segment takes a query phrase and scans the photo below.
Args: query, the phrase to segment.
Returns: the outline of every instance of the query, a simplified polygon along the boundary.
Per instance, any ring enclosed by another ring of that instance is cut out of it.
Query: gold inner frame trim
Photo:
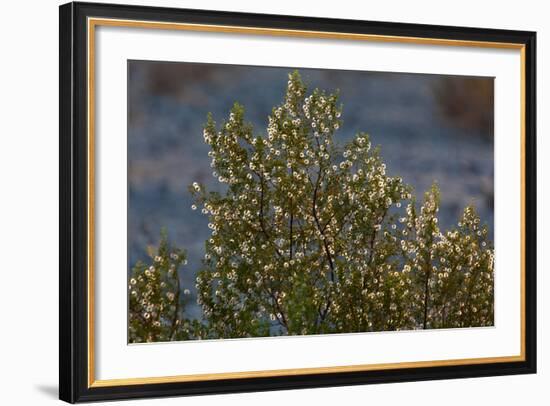
[[[525,66],[526,60],[525,45],[517,43],[496,42],[398,36],[317,31],[219,25],[176,23],[100,18],[87,18],[87,35],[88,127],[88,268],[87,272],[88,298],[88,388],[169,383],[233,379],[257,378],[350,372],[388,370],[402,368],[415,368],[520,362],[526,360],[525,335],[525,174],[525,138],[526,134],[525,111]],[[521,91],[520,110],[521,216],[521,239],[520,300],[520,354],[511,356],[389,363],[271,370],[198,374],[153,377],[95,380],[95,319],[94,315],[95,299],[94,257],[95,225],[94,211],[95,181],[95,32],[96,26],[140,28],[269,36],[363,41],[440,46],[452,46],[520,50],[520,81]]]

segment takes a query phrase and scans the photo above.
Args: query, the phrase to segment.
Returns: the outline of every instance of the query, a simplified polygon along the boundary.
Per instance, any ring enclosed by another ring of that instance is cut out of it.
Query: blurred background
[[[236,100],[245,107],[247,121],[253,122],[256,133],[265,134],[268,115],[273,107],[281,103],[286,89],[287,74],[296,68],[285,68],[141,61],[128,61],[128,247],[129,271],[138,259],[147,260],[147,245],[158,245],[161,229],[166,228],[171,241],[188,252],[188,264],[181,273],[182,285],[191,290],[187,311],[189,317],[200,317],[200,310],[196,304],[195,275],[201,264],[205,241],[210,235],[205,215],[190,209],[193,202],[187,188],[194,180],[205,184],[209,190],[220,190],[217,180],[212,177],[207,145],[203,142],[202,129],[209,111],[218,123],[227,118],[229,110]],[[298,69],[310,91],[317,87],[331,92],[339,89],[343,110],[343,125],[336,135],[335,141],[345,142],[361,130],[370,134],[373,145],[379,145],[390,175],[402,176],[405,182],[413,186],[419,200],[434,181],[440,185],[441,193],[440,224],[443,229],[456,224],[464,206],[473,203],[493,236],[493,187],[494,161],[493,138],[493,78],[310,69]]]

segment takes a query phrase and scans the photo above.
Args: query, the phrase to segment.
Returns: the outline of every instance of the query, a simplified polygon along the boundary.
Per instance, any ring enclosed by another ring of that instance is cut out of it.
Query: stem
[[[266,289],[266,291],[273,301],[274,305],[276,309],[276,313],[275,316],[280,325],[285,328],[288,333],[288,325],[287,320],[285,314],[283,310],[280,306],[278,302],[277,297],[273,292],[272,289],[268,288],[270,289]],[[277,313],[281,314],[281,315],[280,319]]]
[[[427,315],[428,311],[429,291],[429,281],[431,274],[431,267],[428,267],[428,271],[426,273],[425,283],[424,290],[424,307],[423,324],[423,328],[426,329],[427,327]]]
[[[327,241],[324,232],[325,231],[321,226],[317,213],[317,194],[320,182],[322,178],[321,169],[320,167],[314,189],[312,208],[312,214],[314,218],[317,228],[321,234],[325,253],[327,259],[329,264],[330,270],[330,275],[331,283],[335,281],[334,265]],[[329,291],[329,296],[324,311],[320,315],[320,319],[319,324],[321,324],[325,319],[332,303]]]
[[[179,271],[179,267],[177,267],[175,271],[176,286],[175,303],[175,309],[172,321],[171,330],[169,336],[169,341],[172,341],[174,335],[176,331],[177,322],[180,308],[180,290]]]
[[[292,260],[293,256],[293,210],[292,199],[290,199],[290,204],[289,208],[290,212],[289,231],[290,234],[289,239],[289,259]],[[293,179],[293,170],[291,167],[291,179]]]
[[[293,258],[293,216],[292,207],[291,205],[290,222],[290,243],[289,241],[290,246],[289,251],[290,249],[289,256],[290,260],[294,259]],[[292,200],[291,203],[292,205]]]
[[[281,253],[270,238],[270,234],[267,231],[265,227],[264,220],[264,180],[263,175],[259,175],[259,174],[255,172],[256,174],[260,179],[261,190],[260,193],[260,203],[259,220],[261,229],[267,241],[272,243],[275,247],[275,251],[278,256],[282,258],[282,254]]]
[[[317,207],[316,205],[318,188],[322,177],[321,174],[319,174],[315,185],[313,198],[312,213],[317,227],[322,237],[323,245],[326,256],[331,270],[330,275],[331,280],[333,283],[335,279],[334,270],[334,266],[332,258],[326,238],[324,231],[321,226],[317,213]]]

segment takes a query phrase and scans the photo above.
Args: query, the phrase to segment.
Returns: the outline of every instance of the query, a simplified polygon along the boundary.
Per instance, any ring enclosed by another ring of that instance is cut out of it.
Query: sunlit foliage
[[[368,134],[360,133],[344,146],[334,142],[334,134],[342,124],[338,95],[315,89],[309,94],[297,71],[290,74],[284,100],[269,116],[266,134],[257,133],[244,119],[244,108],[235,103],[227,120],[219,125],[209,116],[203,135],[208,146],[213,175],[224,187],[222,193],[209,192],[196,181],[189,187],[197,202],[192,207],[208,217],[211,236],[205,243],[203,266],[196,277],[197,299],[203,310],[201,322],[185,320],[181,293],[177,273],[184,260],[183,252],[170,250],[164,238],[150,268],[138,263],[130,281],[130,341],[158,341],[192,338],[236,338],[240,337],[484,326],[493,325],[493,271],[494,255],[487,228],[481,224],[473,206],[466,207],[455,228],[442,233],[438,225],[439,191],[435,183],[418,206],[411,189],[400,177],[388,175],[378,147],[373,149]]]

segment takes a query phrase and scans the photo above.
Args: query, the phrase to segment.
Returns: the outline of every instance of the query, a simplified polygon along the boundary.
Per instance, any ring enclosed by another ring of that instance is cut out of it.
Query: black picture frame
[[[60,232],[59,309],[60,313],[59,344],[60,359],[59,396],[63,401],[75,402],[185,395],[225,393],[428,380],[536,373],[536,32],[380,22],[239,13],[75,2],[60,6],[60,91],[59,119],[60,123]],[[229,379],[189,382],[156,383],[93,387],[89,383],[88,322],[88,240],[87,135],[88,116],[87,97],[87,21],[89,17],[266,28],[347,33],[405,37],[518,44],[522,46],[525,54],[524,79],[524,216],[523,221],[525,232],[523,265],[525,270],[524,291],[524,359],[514,362],[406,368],[352,372],[318,373],[282,376]]]

